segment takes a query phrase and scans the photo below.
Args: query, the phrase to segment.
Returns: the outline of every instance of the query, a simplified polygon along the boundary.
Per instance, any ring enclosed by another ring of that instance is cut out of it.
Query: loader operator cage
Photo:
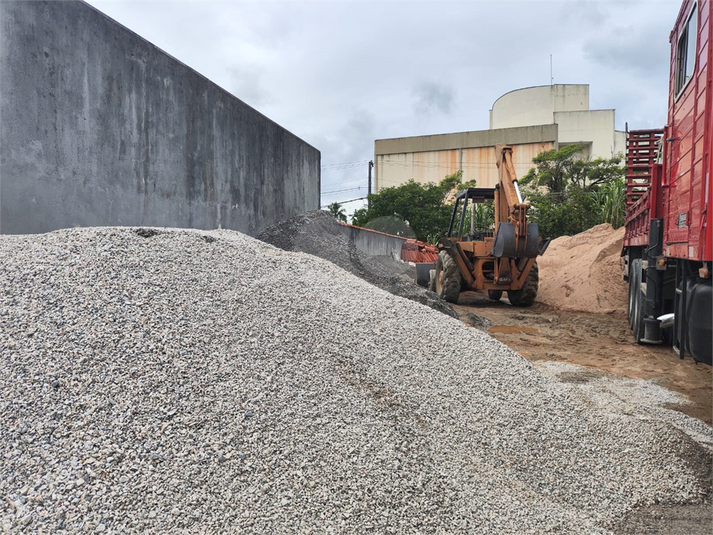
[[[466,218],[467,208],[469,199],[473,203],[482,203],[486,200],[494,200],[495,196],[495,188],[469,188],[458,192],[447,235],[450,239],[452,235],[456,216],[459,210],[459,203],[463,200],[457,236],[459,240],[468,241],[482,241],[486,236],[493,237],[493,230],[490,228],[478,228],[468,237],[471,239],[463,238],[463,230]]]

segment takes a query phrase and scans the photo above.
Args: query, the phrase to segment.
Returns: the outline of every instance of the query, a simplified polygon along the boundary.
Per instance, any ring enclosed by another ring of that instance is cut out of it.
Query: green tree
[[[620,224],[623,217],[623,206],[618,199],[614,198],[619,192],[626,169],[620,165],[622,158],[619,156],[608,159],[599,158],[590,160],[583,157],[584,145],[567,145],[558,150],[554,149],[540,154],[533,159],[535,167],[519,180],[532,207],[530,213],[532,222],[538,223],[541,236],[555,237],[576,234],[604,221]]]
[[[473,227],[477,230],[487,230],[491,228],[494,223],[495,215],[494,200],[486,200],[483,202],[474,204],[471,212],[473,217]],[[470,227],[470,221],[468,220],[466,222]]]
[[[624,178],[618,178],[604,185],[594,194],[596,203],[599,207],[599,223],[609,223],[615,228],[619,228],[624,224],[625,214],[626,188],[626,183]]]
[[[383,189],[377,194],[368,195],[369,207],[355,210],[352,219],[352,224],[363,227],[380,218],[395,218],[407,222],[419,240],[426,241],[437,236],[442,236],[447,228],[452,211],[452,204],[447,204],[446,195],[456,187],[474,187],[474,182],[462,184],[462,170],[447,176],[437,184],[433,183],[421,184],[412,180],[402,185]]]
[[[584,146],[575,144],[573,145],[566,145],[559,150],[553,149],[539,154],[532,159],[536,167],[532,169],[518,181],[523,185],[531,184],[536,187],[544,187],[550,193],[566,191],[565,190],[570,182],[570,178],[574,173],[575,163],[579,156],[584,150]]]
[[[337,202],[333,202],[327,207],[331,214],[340,222],[347,223],[347,218],[346,213],[344,209],[341,204]]]

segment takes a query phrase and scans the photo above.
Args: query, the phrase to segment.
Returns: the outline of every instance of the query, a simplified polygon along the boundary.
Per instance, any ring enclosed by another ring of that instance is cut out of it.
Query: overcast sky
[[[551,84],[550,55],[554,83],[590,84],[590,109],[615,109],[617,130],[662,127],[666,120],[670,45],[668,40],[681,4],[680,0],[605,0],[425,2],[322,1],[316,2],[163,1],[89,0],[89,3],[192,68],[320,150],[322,159],[322,205],[366,196],[368,167],[376,139],[488,129],[490,108],[498,97],[517,88]],[[363,203],[349,203],[349,212]]]

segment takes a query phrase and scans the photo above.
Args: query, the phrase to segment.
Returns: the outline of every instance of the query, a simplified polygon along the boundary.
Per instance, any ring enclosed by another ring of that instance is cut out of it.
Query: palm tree
[[[341,204],[337,202],[334,202],[328,205],[328,209],[334,218],[335,217],[338,221],[345,223],[347,222],[347,218],[346,213],[344,209]]]

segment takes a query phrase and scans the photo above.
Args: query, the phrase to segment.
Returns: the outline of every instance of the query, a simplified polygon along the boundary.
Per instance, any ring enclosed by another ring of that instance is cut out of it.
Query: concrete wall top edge
[[[352,229],[358,229],[359,231],[363,231],[369,233],[386,236],[390,238],[393,238],[397,240],[407,241],[409,238],[401,236],[398,236],[379,231],[346,223],[338,222],[338,224],[344,227]]]
[[[182,61],[124,25],[90,4],[83,0],[79,0],[79,2],[119,27],[125,31],[130,33],[157,51],[166,56],[190,71],[203,80],[225,94],[239,101],[245,106],[249,108],[261,116],[266,120],[281,128],[287,134],[308,145],[319,152],[317,148],[271,119],[255,108],[224,88],[211,80],[192,67]]]
[[[511,144],[525,144],[543,142],[556,142],[558,129],[556,123],[543,125],[510,128],[421,136],[375,140],[375,155],[393,154],[415,152],[424,152],[465,148],[474,148],[494,145],[498,143]]]

